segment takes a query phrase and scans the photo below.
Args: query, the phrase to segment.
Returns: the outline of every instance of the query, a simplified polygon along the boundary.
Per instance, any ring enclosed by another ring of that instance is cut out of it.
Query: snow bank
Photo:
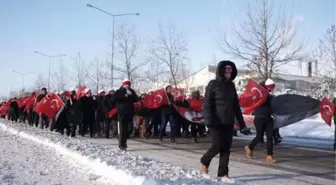
[[[329,126],[318,118],[314,118],[316,119],[306,119],[294,124],[281,128],[280,127],[280,132],[282,136],[288,137],[292,137],[310,139],[330,140],[334,140],[335,123],[334,125],[333,123],[331,127]]]
[[[54,149],[62,154],[67,156],[73,160],[90,166],[97,174],[102,176],[117,185],[164,185],[173,184],[204,185],[210,185],[222,184],[213,178],[204,180],[198,170],[187,168],[182,166],[174,165],[157,161],[137,155],[134,155],[127,152],[122,152],[116,149],[112,149],[98,144],[91,143],[89,138],[71,138],[59,135],[58,133],[51,132],[19,123],[13,123],[5,121],[0,121],[0,129],[10,133],[24,138],[30,140],[43,146],[49,147]]]

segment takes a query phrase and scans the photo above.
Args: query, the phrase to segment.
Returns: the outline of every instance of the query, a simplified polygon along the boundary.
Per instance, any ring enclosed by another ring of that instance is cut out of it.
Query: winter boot
[[[253,159],[253,152],[249,147],[247,144],[244,148],[246,153],[246,155],[249,159]]]
[[[266,160],[267,163],[276,163],[276,161],[272,155],[267,155]]]

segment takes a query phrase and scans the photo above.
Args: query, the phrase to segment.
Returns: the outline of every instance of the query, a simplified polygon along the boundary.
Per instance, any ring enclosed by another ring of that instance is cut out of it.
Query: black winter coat
[[[272,95],[268,95],[268,96],[265,102],[254,110],[253,115],[257,116],[255,117],[260,117],[271,118],[272,114],[273,114],[273,110],[271,104],[273,97]]]
[[[10,103],[10,107],[12,110],[13,111],[17,114],[19,110],[19,107],[17,101],[13,101]]]
[[[162,110],[163,114],[172,114],[174,110],[173,111],[174,107],[172,107],[172,104],[176,103],[175,102],[174,97],[171,93],[166,93],[169,101],[171,104],[171,105],[165,105],[162,106]]]
[[[109,94],[107,95],[106,95],[103,102],[105,114],[106,119],[107,118],[109,117],[109,113],[112,109],[116,107],[116,103],[114,95]],[[116,114],[110,119],[114,120],[117,120],[117,114]]]
[[[83,116],[83,120],[95,121],[95,111],[97,107],[97,102],[91,97],[84,96],[80,98],[79,103],[80,109]]]
[[[133,94],[127,97],[124,95],[128,94],[126,92],[126,88],[122,87],[120,87],[115,93],[115,98],[116,102],[117,112],[118,116],[122,117],[127,116],[134,116],[134,103],[139,101],[139,99],[134,90],[130,88],[129,89],[132,93]]]
[[[234,83],[232,82],[237,75],[237,69],[234,63],[230,61],[221,61],[218,65],[216,71],[216,79],[209,82],[206,88],[203,105],[203,113],[205,120],[206,125],[215,127],[221,125],[234,124],[235,117],[237,119],[240,125],[240,128],[244,128],[246,127],[239,104],[238,97]],[[222,73],[223,69],[227,65],[231,66],[232,70],[231,79],[227,81]]]

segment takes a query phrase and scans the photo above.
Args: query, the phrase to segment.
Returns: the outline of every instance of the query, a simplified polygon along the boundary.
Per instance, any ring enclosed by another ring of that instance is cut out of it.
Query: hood
[[[220,61],[217,66],[216,73],[216,80],[222,81],[223,79],[224,81],[224,75],[223,77],[220,73],[221,69],[228,65],[230,65],[232,68],[232,73],[230,81],[233,81],[236,77],[238,72],[236,66],[233,62],[226,60],[222,61]]]

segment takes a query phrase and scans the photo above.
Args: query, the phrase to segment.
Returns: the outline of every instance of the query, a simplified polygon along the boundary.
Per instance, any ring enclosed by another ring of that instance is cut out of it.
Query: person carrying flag
[[[273,121],[273,111],[271,106],[271,102],[273,98],[273,97],[272,93],[275,87],[275,83],[271,79],[267,79],[266,81],[261,83],[262,86],[269,91],[269,94],[266,100],[262,105],[255,109],[253,113],[255,117],[254,122],[256,130],[256,135],[254,139],[250,142],[250,144],[244,147],[246,154],[249,159],[253,159],[253,151],[255,147],[263,138],[264,132],[266,133],[266,139],[267,137],[266,144],[267,154],[266,161],[269,163],[275,163],[276,161],[273,156],[273,133],[274,128]]]

